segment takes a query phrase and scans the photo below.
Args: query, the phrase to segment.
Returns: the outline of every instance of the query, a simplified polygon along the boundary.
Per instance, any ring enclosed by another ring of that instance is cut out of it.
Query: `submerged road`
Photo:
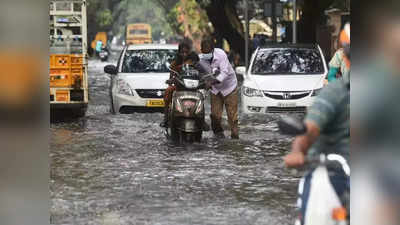
[[[86,118],[54,121],[51,125],[51,140],[50,144],[51,168],[50,186],[51,194],[51,224],[124,225],[187,225],[191,224],[206,225],[292,225],[295,217],[296,192],[298,179],[283,167],[281,158],[289,150],[291,138],[279,135],[276,122],[278,114],[251,116],[240,115],[240,141],[214,139],[212,133],[207,132],[202,143],[177,147],[167,141],[162,130],[158,125],[162,118],[161,113],[110,114],[108,87],[110,79],[103,71],[103,67],[110,63],[103,63],[97,60],[90,60],[89,67],[90,102]],[[208,105],[206,116],[210,112]]]

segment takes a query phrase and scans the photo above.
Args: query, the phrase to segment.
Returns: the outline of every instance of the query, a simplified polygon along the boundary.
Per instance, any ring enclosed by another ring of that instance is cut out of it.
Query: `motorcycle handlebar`
[[[342,156],[337,154],[332,154],[324,155],[326,154],[323,154],[315,156],[310,156],[305,159],[305,165],[312,168],[315,168],[321,165],[330,166],[335,166],[340,165],[340,166],[349,177],[350,175],[350,168],[348,164],[346,159]]]

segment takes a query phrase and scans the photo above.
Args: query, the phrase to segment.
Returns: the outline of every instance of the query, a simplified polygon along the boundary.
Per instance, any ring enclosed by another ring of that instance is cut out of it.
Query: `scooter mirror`
[[[171,68],[172,67],[168,67],[168,70],[176,74],[177,75],[179,75],[179,73]]]
[[[279,129],[282,134],[291,135],[301,135],[306,133],[307,131],[306,125],[300,120],[296,118],[287,116],[285,117],[281,117],[280,121],[279,119],[278,121],[278,125]]]

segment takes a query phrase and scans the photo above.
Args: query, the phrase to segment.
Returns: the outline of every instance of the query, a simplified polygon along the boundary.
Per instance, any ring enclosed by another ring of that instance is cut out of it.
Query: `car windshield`
[[[263,75],[272,75],[277,74],[282,75],[305,74],[320,74],[324,73],[324,68],[323,61],[319,52],[317,49],[301,48],[275,48],[271,49],[261,49],[257,54],[253,65],[251,70],[252,74]]]
[[[148,31],[146,30],[130,30],[129,34],[134,35],[144,35],[148,34]]]
[[[168,65],[174,58],[178,50],[170,49],[146,49],[144,50],[128,50],[125,54],[122,66],[122,73],[138,73],[149,72],[164,73],[169,72]]]

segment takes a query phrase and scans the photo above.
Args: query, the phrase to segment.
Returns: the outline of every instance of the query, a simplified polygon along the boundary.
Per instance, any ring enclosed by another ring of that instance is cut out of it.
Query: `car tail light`
[[[191,108],[195,106],[196,104],[196,102],[192,100],[184,100],[182,103],[184,107]]]

